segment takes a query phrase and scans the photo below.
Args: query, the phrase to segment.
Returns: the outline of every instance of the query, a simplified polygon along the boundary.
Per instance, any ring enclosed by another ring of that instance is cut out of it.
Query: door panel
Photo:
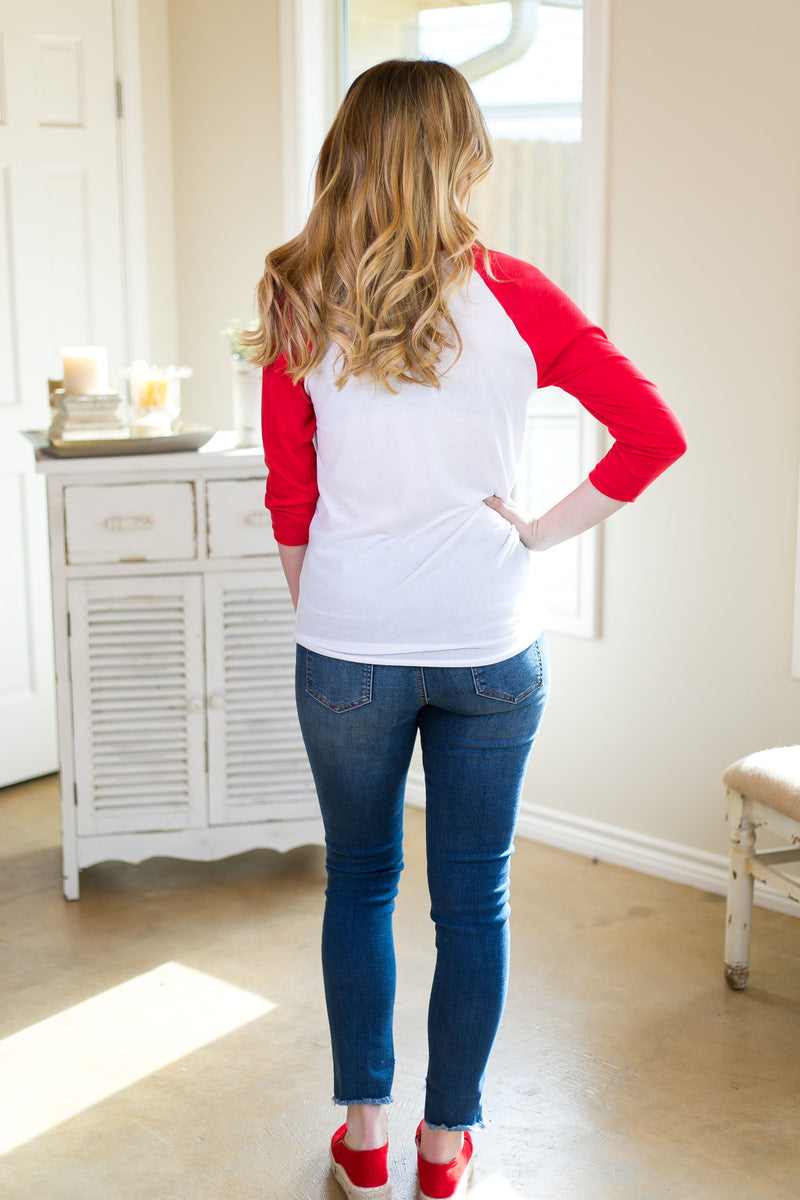
[[[7,503],[0,539],[4,575],[0,591],[0,787],[57,769],[52,643],[44,482],[35,476],[32,451],[16,431],[49,426],[48,379],[61,377],[61,347],[75,343],[107,345],[113,374],[125,361],[122,260],[112,10],[111,0],[0,0],[0,488]]]
[[[56,771],[58,763],[50,579],[47,545],[47,522],[44,480],[33,473],[33,451],[20,434],[7,433],[0,437],[0,561],[0,614],[0,786]]]
[[[60,348],[66,344],[108,345],[112,373],[124,363],[123,278],[121,254],[112,11],[111,0],[34,0],[23,5],[13,0],[0,0],[0,31],[6,119],[0,127],[0,163],[4,171],[6,251],[9,257],[5,306],[12,318],[0,327],[0,361],[11,357],[20,363],[16,388],[0,397],[0,429],[45,427],[49,423],[47,378],[61,375]]]

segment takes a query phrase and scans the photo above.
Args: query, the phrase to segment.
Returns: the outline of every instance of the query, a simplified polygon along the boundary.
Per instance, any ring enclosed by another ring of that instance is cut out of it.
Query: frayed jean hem
[[[393,1103],[393,1097],[390,1095],[382,1098],[362,1098],[341,1100],[334,1096],[332,1098],[333,1104],[339,1106],[375,1106],[388,1105]]]
[[[441,1124],[432,1124],[425,1119],[425,1124],[432,1130],[440,1130],[452,1132],[459,1132],[470,1131],[476,1128],[482,1129],[486,1127],[482,1118],[470,1123],[453,1125]]]

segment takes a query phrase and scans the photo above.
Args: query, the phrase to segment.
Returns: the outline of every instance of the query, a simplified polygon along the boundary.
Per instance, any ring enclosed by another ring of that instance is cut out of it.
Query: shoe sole
[[[463,1200],[467,1193],[472,1172],[473,1161],[471,1159],[454,1192],[447,1200]],[[419,1200],[437,1200],[437,1198],[431,1197],[424,1193],[420,1187],[418,1190]]]
[[[334,1178],[350,1200],[392,1200],[391,1184],[388,1182],[383,1186],[364,1188],[353,1184],[343,1167],[331,1155],[331,1167]]]

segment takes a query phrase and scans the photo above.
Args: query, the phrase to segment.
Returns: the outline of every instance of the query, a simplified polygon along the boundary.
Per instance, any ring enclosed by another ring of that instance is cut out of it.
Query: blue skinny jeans
[[[546,651],[542,639],[511,659],[486,666],[443,668],[371,665],[331,658],[297,647],[296,704],[325,825],[327,884],[322,936],[322,965],[333,1056],[334,1102],[344,1105],[390,1103],[394,1069],[393,1022],[396,976],[392,918],[401,870],[404,790],[416,734],[420,731],[426,787],[427,872],[436,944],[436,964],[429,1005],[425,1121],[434,1128],[463,1129],[482,1124],[481,1098],[486,1069],[506,999],[509,951],[509,865],[525,769],[546,703],[550,679]]]

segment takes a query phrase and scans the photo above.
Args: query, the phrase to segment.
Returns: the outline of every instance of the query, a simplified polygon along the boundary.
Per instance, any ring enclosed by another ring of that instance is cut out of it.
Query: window
[[[339,97],[352,79],[368,66],[387,57],[423,55],[451,62],[465,73],[484,112],[494,142],[495,167],[474,193],[471,210],[486,244],[535,263],[602,324],[605,204],[606,0],[496,0],[487,4],[465,0],[339,0],[340,40],[327,43],[341,46],[339,62],[327,64],[327,80],[339,81]],[[545,389],[532,396],[525,453],[516,496],[522,506],[539,513],[579,483],[600,455],[602,430],[575,400],[556,389]],[[592,637],[598,633],[598,530],[594,530],[541,556],[540,563],[546,595],[549,629]],[[335,22],[335,0],[283,0],[283,12],[292,9],[297,46],[309,46],[301,31]],[[317,51],[302,50],[292,95],[303,105],[302,72],[318,93],[322,85]],[[308,104],[296,123],[305,190],[312,161],[302,147]],[[314,146],[315,155],[335,107],[333,103]]]

